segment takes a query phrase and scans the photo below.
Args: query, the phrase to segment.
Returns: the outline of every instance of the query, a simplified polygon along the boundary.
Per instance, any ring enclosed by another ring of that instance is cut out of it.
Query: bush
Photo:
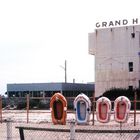
[[[134,100],[134,94],[136,90],[125,89],[121,88],[115,88],[111,89],[107,91],[104,92],[102,96],[109,98],[110,100],[114,100],[118,97],[121,96],[125,96],[129,98],[130,100]]]
[[[26,100],[21,100],[23,101],[19,101],[17,104],[17,109],[25,109],[26,107]]]
[[[3,99],[2,102],[2,108],[5,108],[7,106],[6,102],[7,101]]]
[[[29,103],[30,109],[32,109],[36,107],[37,109],[39,102],[39,100],[30,100]]]
[[[49,109],[50,108],[50,104],[49,101],[45,100],[40,100],[38,106],[39,109]]]
[[[46,104],[45,104],[41,102],[39,102],[38,107],[40,109],[46,109]]]
[[[113,101],[118,97],[121,96],[126,96],[130,101],[134,101],[135,93],[137,94],[137,100],[139,100],[140,98],[140,89],[132,89],[134,90],[130,89],[132,90],[128,89],[118,88],[114,88],[112,89],[111,89],[107,91],[104,92],[102,96],[109,98],[112,102]],[[131,102],[131,109],[134,109],[134,102]],[[137,103],[137,109],[140,109],[140,103]],[[114,104],[113,102],[112,105],[112,109],[114,105]]]

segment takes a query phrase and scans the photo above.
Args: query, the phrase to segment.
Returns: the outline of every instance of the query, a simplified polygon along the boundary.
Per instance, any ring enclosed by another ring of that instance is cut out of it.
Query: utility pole
[[[65,59],[65,69],[64,67],[65,73],[65,83],[67,83],[67,61]]]
[[[60,65],[60,67],[64,70],[65,74],[65,83],[67,83],[67,61],[65,59],[65,65],[63,66]]]

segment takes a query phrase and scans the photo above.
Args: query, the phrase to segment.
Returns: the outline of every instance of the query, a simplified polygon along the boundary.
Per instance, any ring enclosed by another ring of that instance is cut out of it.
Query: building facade
[[[94,33],[89,33],[89,54],[95,55],[95,95],[96,97],[101,95],[107,90],[114,88],[139,88],[140,86],[140,25],[135,25],[137,26],[128,26],[109,28],[96,29]]]
[[[25,83],[23,84],[7,84],[7,93],[8,97],[25,97],[27,93],[28,95],[29,93],[30,97],[52,97],[56,92],[60,92],[61,93],[66,97],[75,97],[82,92],[83,94],[84,92],[87,96],[92,97],[94,92],[94,84],[90,84],[74,83],[29,83],[25,84]]]

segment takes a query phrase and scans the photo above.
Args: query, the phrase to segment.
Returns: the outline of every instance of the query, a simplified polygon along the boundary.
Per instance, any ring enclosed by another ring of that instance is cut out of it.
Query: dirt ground
[[[70,131],[71,124],[70,126],[70,121],[76,118],[74,113],[68,113],[67,118],[67,124],[65,125],[54,125],[52,124],[50,111],[38,110],[30,110],[29,113],[29,121],[27,124],[27,114],[25,110],[14,110],[8,111],[10,110],[5,110],[2,115],[3,121],[0,125],[0,140],[20,140],[20,136],[19,131],[20,130],[15,127],[22,127],[43,128],[47,128],[64,129],[64,130],[69,129]],[[122,126],[118,123],[114,121],[114,117],[112,113],[111,117],[111,121],[108,123],[101,123],[97,122],[96,117],[95,115],[95,121],[93,126],[92,121],[92,114],[91,116],[91,120],[88,125],[79,125],[75,124],[74,127],[75,130],[98,130],[102,132],[102,130],[140,130],[140,114],[137,114],[136,119],[136,126],[134,126],[134,116],[132,113],[130,116],[127,123],[122,124]],[[100,140],[104,139],[105,140],[132,140],[136,140],[140,139],[140,135],[139,133],[88,133],[75,133],[75,136],[74,136],[76,140],[90,140],[95,139]],[[25,140],[65,140],[70,139],[70,132],[55,132],[31,130],[24,130],[24,134]],[[9,123],[6,121],[9,119],[11,120],[10,124],[9,128]]]

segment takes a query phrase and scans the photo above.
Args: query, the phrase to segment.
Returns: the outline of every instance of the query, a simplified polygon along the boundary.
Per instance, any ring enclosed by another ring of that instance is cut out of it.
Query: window
[[[135,33],[131,33],[131,37],[134,38],[135,38]]]
[[[134,71],[133,70],[133,62],[130,62],[128,63],[129,71],[130,72]]]

